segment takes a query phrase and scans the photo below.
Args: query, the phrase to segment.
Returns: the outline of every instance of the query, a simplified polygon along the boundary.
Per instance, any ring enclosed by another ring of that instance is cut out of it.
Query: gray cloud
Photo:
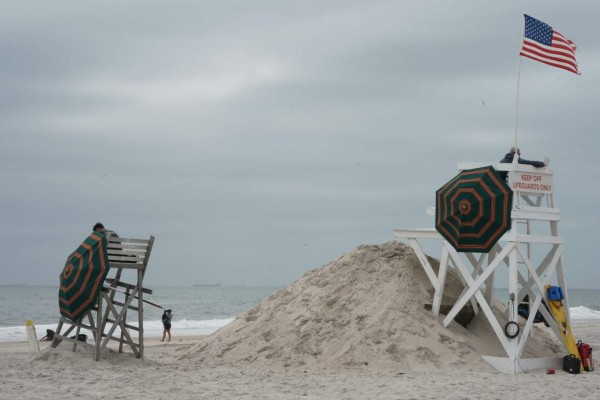
[[[25,2],[5,4],[0,30],[1,70],[0,201],[0,283],[55,284],[65,258],[100,220],[123,236],[158,237],[147,277],[149,285],[212,282],[255,285],[285,284],[360,244],[391,240],[394,227],[432,227],[424,207],[434,205],[434,191],[454,175],[461,161],[497,162],[514,141],[518,51],[524,11],[548,23],[577,42],[582,77],[526,59],[521,60],[519,140],[525,158],[551,157],[566,246],[567,281],[575,287],[597,286],[600,275],[591,264],[598,214],[593,209],[600,197],[597,184],[599,135],[595,132],[600,48],[589,32],[600,7],[590,0],[568,10],[536,0],[525,11],[520,5],[476,0],[461,3],[392,1],[220,2],[105,2],[93,5],[69,1],[45,3]]]

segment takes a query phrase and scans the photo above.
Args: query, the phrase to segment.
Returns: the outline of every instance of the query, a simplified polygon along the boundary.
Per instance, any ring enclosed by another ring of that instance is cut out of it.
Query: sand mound
[[[191,359],[205,363],[236,365],[246,363],[272,368],[334,369],[355,367],[389,371],[424,370],[435,368],[461,367],[471,369],[490,369],[481,359],[480,354],[503,355],[501,348],[484,317],[477,317],[467,330],[454,322],[446,329],[423,305],[432,301],[433,288],[411,248],[400,242],[394,241],[379,245],[363,245],[319,269],[307,272],[301,279],[268,297],[252,309],[201,342],[181,350],[180,360]],[[444,303],[453,303],[463,287],[451,270],[446,282]],[[543,339],[534,344],[530,338],[527,351],[532,354],[551,351],[547,344],[553,341],[543,334]],[[502,312],[501,305],[496,304],[497,312]]]

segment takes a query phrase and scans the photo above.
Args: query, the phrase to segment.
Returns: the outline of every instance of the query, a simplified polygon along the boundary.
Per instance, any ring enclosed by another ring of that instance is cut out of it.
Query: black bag
[[[79,334],[77,337],[77,338],[78,341],[87,342],[87,335],[85,334]],[[73,339],[75,339],[76,337],[74,334],[73,336],[70,337]]]
[[[575,356],[574,354],[566,355],[563,359],[563,370],[569,373],[574,374],[579,374],[581,369],[581,363],[580,359]]]

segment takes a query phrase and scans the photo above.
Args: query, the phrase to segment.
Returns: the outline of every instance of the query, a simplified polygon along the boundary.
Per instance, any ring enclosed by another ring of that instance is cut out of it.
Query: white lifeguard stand
[[[485,360],[501,372],[516,374],[523,371],[541,368],[561,368],[563,359],[555,356],[542,358],[521,358],[526,343],[531,334],[536,313],[540,312],[564,346],[559,327],[545,306],[540,307],[542,300],[548,301],[545,286],[554,281],[563,289],[566,317],[570,321],[568,310],[568,296],[563,267],[563,238],[559,235],[558,223],[560,219],[560,212],[555,203],[554,195],[553,174],[547,159],[545,169],[522,164],[491,164],[498,171],[507,171],[509,185],[514,193],[511,214],[511,227],[488,253],[460,253],[434,229],[394,229],[394,236],[406,239],[415,252],[435,289],[432,307],[433,314],[439,316],[447,269],[454,267],[464,284],[463,292],[442,321],[445,327],[452,321],[467,302],[471,303],[476,314],[482,310],[505,351],[506,357],[482,356]],[[495,273],[502,264],[508,268],[508,309],[502,324],[492,311],[491,306],[494,295]],[[426,239],[442,240],[442,253],[437,274],[429,263],[419,242]],[[518,314],[518,305],[527,297],[529,304],[529,316],[524,325]],[[482,163],[462,163],[458,165],[459,171],[490,165]]]

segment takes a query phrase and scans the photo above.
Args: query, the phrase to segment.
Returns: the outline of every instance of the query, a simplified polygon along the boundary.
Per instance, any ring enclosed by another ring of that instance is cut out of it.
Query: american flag
[[[547,24],[525,14],[525,31],[523,40],[523,44],[520,55],[530,58],[555,67],[561,68],[579,75],[580,74],[575,56],[576,45]]]

